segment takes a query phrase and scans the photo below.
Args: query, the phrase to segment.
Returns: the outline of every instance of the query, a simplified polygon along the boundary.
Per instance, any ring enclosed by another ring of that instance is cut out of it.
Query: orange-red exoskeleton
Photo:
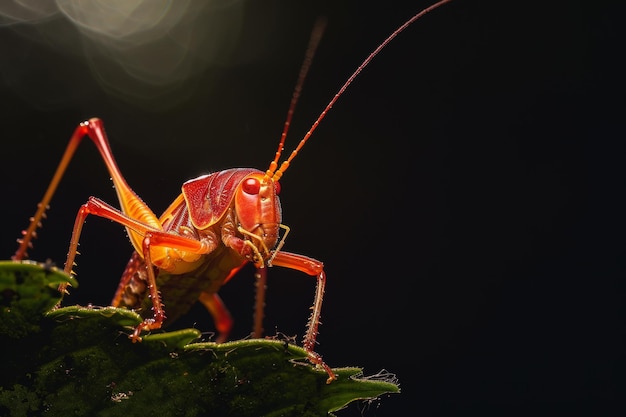
[[[198,300],[207,308],[215,320],[219,342],[227,340],[232,324],[231,316],[217,293],[220,287],[247,263],[251,262],[256,266],[258,281],[254,336],[260,337],[264,286],[267,267],[275,265],[297,270],[316,277],[317,282],[312,310],[303,342],[309,360],[327,372],[329,382],[336,378],[331,369],[314,350],[326,278],[322,262],[308,257],[283,251],[282,244],[288,228],[282,225],[281,207],[279,199],[279,180],[320,122],[346,88],[379,51],[399,33],[420,17],[450,0],[441,0],[415,15],[396,30],[371,53],[339,90],[289,157],[279,165],[279,160],[292,114],[311,56],[320,36],[320,30],[315,32],[292,101],[276,155],[266,171],[247,168],[228,169],[189,180],[182,185],[182,192],[159,217],[138,197],[125,180],[114,158],[101,119],[93,118],[79,124],[72,136],[60,163],[31,223],[25,231],[13,259],[24,259],[56,188],[81,139],[87,135],[97,147],[111,176],[121,207],[118,209],[93,196],[80,208],[74,225],[65,267],[66,273],[72,273],[81,231],[87,216],[94,215],[109,219],[125,227],[134,250],[112,301],[113,306],[139,310],[145,320],[129,335],[135,341],[140,341],[142,332],[161,328],[166,317],[173,320],[183,314]],[[285,229],[282,239],[279,232],[281,228]]]

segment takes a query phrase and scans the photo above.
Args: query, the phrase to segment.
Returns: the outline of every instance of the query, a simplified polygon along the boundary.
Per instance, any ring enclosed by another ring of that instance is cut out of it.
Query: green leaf
[[[12,338],[19,338],[37,330],[42,314],[49,310],[62,300],[58,288],[61,283],[68,283],[72,286],[79,285],[76,280],[50,264],[40,264],[30,261],[0,261],[0,334]]]
[[[0,262],[0,292],[2,299],[0,342],[4,349],[1,361],[2,373],[0,377],[0,415],[19,416],[35,415],[48,416],[113,416],[156,415],[181,416],[326,416],[354,401],[372,399],[388,393],[399,393],[399,388],[394,376],[363,377],[360,367],[336,368],[338,379],[327,385],[327,374],[311,365],[305,350],[287,341],[271,339],[249,339],[219,344],[200,341],[200,331],[193,329],[147,334],[140,343],[133,343],[127,336],[142,319],[132,311],[111,307],[91,308],[76,306],[53,308],[61,299],[56,287],[64,281],[76,287],[75,280],[53,267],[26,262]]]

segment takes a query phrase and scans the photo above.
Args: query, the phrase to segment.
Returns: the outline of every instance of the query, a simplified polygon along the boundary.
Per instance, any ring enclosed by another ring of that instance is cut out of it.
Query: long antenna
[[[328,112],[347,88],[354,80],[358,75],[384,47],[409,26],[424,15],[437,8],[453,0],[441,0],[436,3],[424,9],[408,20],[389,35],[359,66],[342,86],[318,117],[303,138],[285,161],[281,164],[279,169],[275,171],[281,152],[277,152],[277,157],[273,162],[265,176],[271,176],[274,181],[278,181],[288,168],[291,162],[306,143]],[[281,143],[279,147],[280,151],[284,143],[284,138],[281,138]]]
[[[312,63],[313,58],[325,30],[327,21],[325,17],[319,17],[316,21],[311,34],[303,63],[302,64],[287,114],[280,140],[274,159],[266,172],[266,180],[272,177],[278,166],[278,162],[281,155],[294,112],[303,87],[304,81]]]

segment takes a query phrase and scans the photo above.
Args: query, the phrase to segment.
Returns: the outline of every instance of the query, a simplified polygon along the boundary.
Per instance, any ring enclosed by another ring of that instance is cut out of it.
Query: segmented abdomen
[[[205,256],[201,265],[193,271],[184,274],[174,275],[154,268],[157,275],[157,287],[161,295],[161,300],[164,307],[166,318],[164,326],[169,325],[188,311],[198,299],[201,292],[215,293],[233,273],[244,265],[247,261],[238,254],[221,245],[210,254]],[[134,310],[144,318],[152,317],[152,302],[149,296],[148,282],[145,262],[138,253],[134,251],[124,273],[113,300],[112,305],[118,307],[123,307]]]

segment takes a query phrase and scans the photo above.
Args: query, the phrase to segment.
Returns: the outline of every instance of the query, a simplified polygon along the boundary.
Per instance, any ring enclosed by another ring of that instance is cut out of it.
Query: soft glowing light
[[[0,2],[0,26],[5,30],[12,29],[19,34],[69,56],[77,56],[87,64],[94,77],[107,92],[131,102],[158,105],[153,100],[166,97],[161,105],[172,106],[192,93],[194,88],[188,79],[212,66],[227,61],[240,38],[245,2],[238,0],[65,0],[48,1],[28,0],[7,0]],[[5,56],[14,67],[4,74],[15,88],[21,79],[19,65],[46,58],[28,56],[28,51],[14,51],[17,57]],[[25,97],[29,96],[28,83],[24,82],[18,86]]]

